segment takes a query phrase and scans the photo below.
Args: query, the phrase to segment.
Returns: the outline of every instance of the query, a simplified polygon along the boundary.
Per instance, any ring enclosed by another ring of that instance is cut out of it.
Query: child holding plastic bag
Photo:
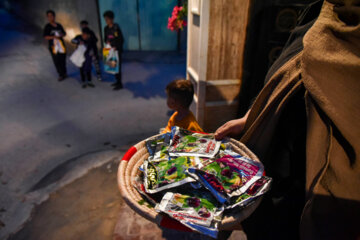
[[[95,43],[96,51],[94,51],[93,62],[95,69],[98,81],[102,81],[101,75],[100,64],[100,60],[98,52],[98,49],[96,45],[98,41],[98,39],[95,34],[91,29],[87,20],[82,20],[80,23],[80,29],[89,28],[91,37]]]
[[[56,13],[52,10],[48,10],[46,13],[47,18],[49,23],[44,28],[43,36],[48,42],[49,50],[55,66],[59,76],[57,81],[63,81],[67,77],[66,60],[66,49],[63,37],[67,34],[61,24],[55,21]]]
[[[93,38],[91,38],[91,30],[88,28],[84,28],[82,29],[82,33],[81,35],[77,35],[73,40],[72,38],[72,43],[77,44],[79,48],[81,46],[85,46],[86,49],[84,53],[84,60],[80,68],[80,72],[82,83],[82,88],[86,88],[87,86],[91,87],[95,87],[93,83],[92,82],[91,75],[92,57],[94,56],[96,49],[96,40],[95,42]]]
[[[114,22],[114,13],[111,11],[107,11],[103,14],[106,24],[104,31],[104,39],[106,44],[111,46],[111,49],[107,49],[109,50],[108,54],[111,54],[111,56],[114,60],[113,62],[106,60],[105,67],[107,63],[113,64],[108,66],[117,68],[111,73],[115,75],[116,82],[112,86],[114,87],[113,90],[119,90],[123,88],[122,82],[121,71],[121,54],[123,50],[123,46],[124,38],[121,30],[118,24]],[[104,50],[106,51],[106,47]]]

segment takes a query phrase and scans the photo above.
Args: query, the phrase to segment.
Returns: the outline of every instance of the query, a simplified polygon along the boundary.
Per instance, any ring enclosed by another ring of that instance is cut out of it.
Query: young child
[[[190,81],[183,79],[179,79],[173,81],[167,85],[166,89],[167,97],[167,104],[170,109],[175,110],[175,113],[171,116],[165,129],[163,132],[170,132],[172,126],[178,126],[185,129],[198,132],[203,132],[202,128],[198,124],[193,114],[189,109],[193,99],[194,91],[192,83]]]
[[[102,81],[101,76],[100,66],[99,62],[99,58],[98,49],[96,44],[98,41],[98,40],[95,34],[88,26],[89,24],[87,20],[82,20],[80,23],[80,28],[82,29],[87,28],[91,31],[90,32],[91,37],[89,37],[95,41],[95,46],[93,60],[94,65],[98,81]]]
[[[66,60],[66,49],[63,37],[67,34],[61,24],[55,21],[56,13],[52,10],[47,10],[46,14],[48,21],[44,29],[43,36],[48,42],[49,50],[53,60],[54,64],[59,75],[58,81],[62,81],[67,77]]]
[[[91,30],[88,28],[84,28],[82,29],[82,33],[81,35],[77,35],[73,40],[72,38],[72,43],[79,45],[84,44],[86,48],[86,50],[84,54],[85,60],[81,68],[80,67],[80,72],[82,83],[82,87],[85,88],[88,86],[91,87],[95,87],[91,79],[91,72],[92,58],[94,55],[95,50],[96,52],[96,44],[95,40],[91,37]]]
[[[121,30],[118,24],[114,22],[114,14],[112,11],[108,10],[109,11],[104,12],[103,16],[107,25],[104,29],[104,41],[109,44],[118,51],[119,61],[119,73],[115,74],[116,81],[112,86],[114,87],[113,90],[119,90],[123,88],[122,82],[121,69],[121,65],[122,61],[121,56],[123,50],[123,46],[124,38]]]

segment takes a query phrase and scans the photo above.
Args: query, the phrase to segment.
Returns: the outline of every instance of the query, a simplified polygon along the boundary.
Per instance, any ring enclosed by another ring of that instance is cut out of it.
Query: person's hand
[[[240,134],[244,128],[246,120],[246,119],[244,116],[243,118],[232,120],[227,122],[216,130],[215,135],[215,139],[218,140],[222,140],[224,137],[229,136],[236,136]]]

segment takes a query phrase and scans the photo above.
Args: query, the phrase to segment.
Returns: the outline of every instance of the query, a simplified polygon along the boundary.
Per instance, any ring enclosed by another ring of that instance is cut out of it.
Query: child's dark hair
[[[47,16],[49,13],[53,15],[55,18],[56,15],[54,11],[52,10],[47,10],[46,13]]]
[[[83,20],[79,23],[82,25],[88,25],[88,21],[87,20]]]
[[[82,29],[82,33],[84,33],[90,35],[91,35],[91,30],[87,27],[86,27]]]
[[[107,17],[111,19],[114,19],[114,15],[113,11],[109,10],[107,11],[105,11],[103,15],[104,18]]]
[[[188,108],[191,104],[193,100],[194,90],[193,86],[191,82],[191,81],[183,79],[178,79],[169,83],[166,87],[166,92],[168,96],[174,99],[179,102],[182,106]]]

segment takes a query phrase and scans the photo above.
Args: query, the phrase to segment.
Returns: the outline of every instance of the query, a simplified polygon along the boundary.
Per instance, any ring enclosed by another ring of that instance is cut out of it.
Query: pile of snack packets
[[[228,140],[216,141],[212,134],[195,133],[174,126],[171,132],[146,140],[146,146],[150,156],[140,167],[141,174],[137,178],[134,186],[150,207],[155,207],[156,211],[161,212],[180,222],[191,229],[216,239],[218,232],[218,226],[225,212],[240,211],[254,202],[260,196],[270,190],[271,178],[264,175],[264,169],[261,163],[245,157],[233,151],[231,145]]]

